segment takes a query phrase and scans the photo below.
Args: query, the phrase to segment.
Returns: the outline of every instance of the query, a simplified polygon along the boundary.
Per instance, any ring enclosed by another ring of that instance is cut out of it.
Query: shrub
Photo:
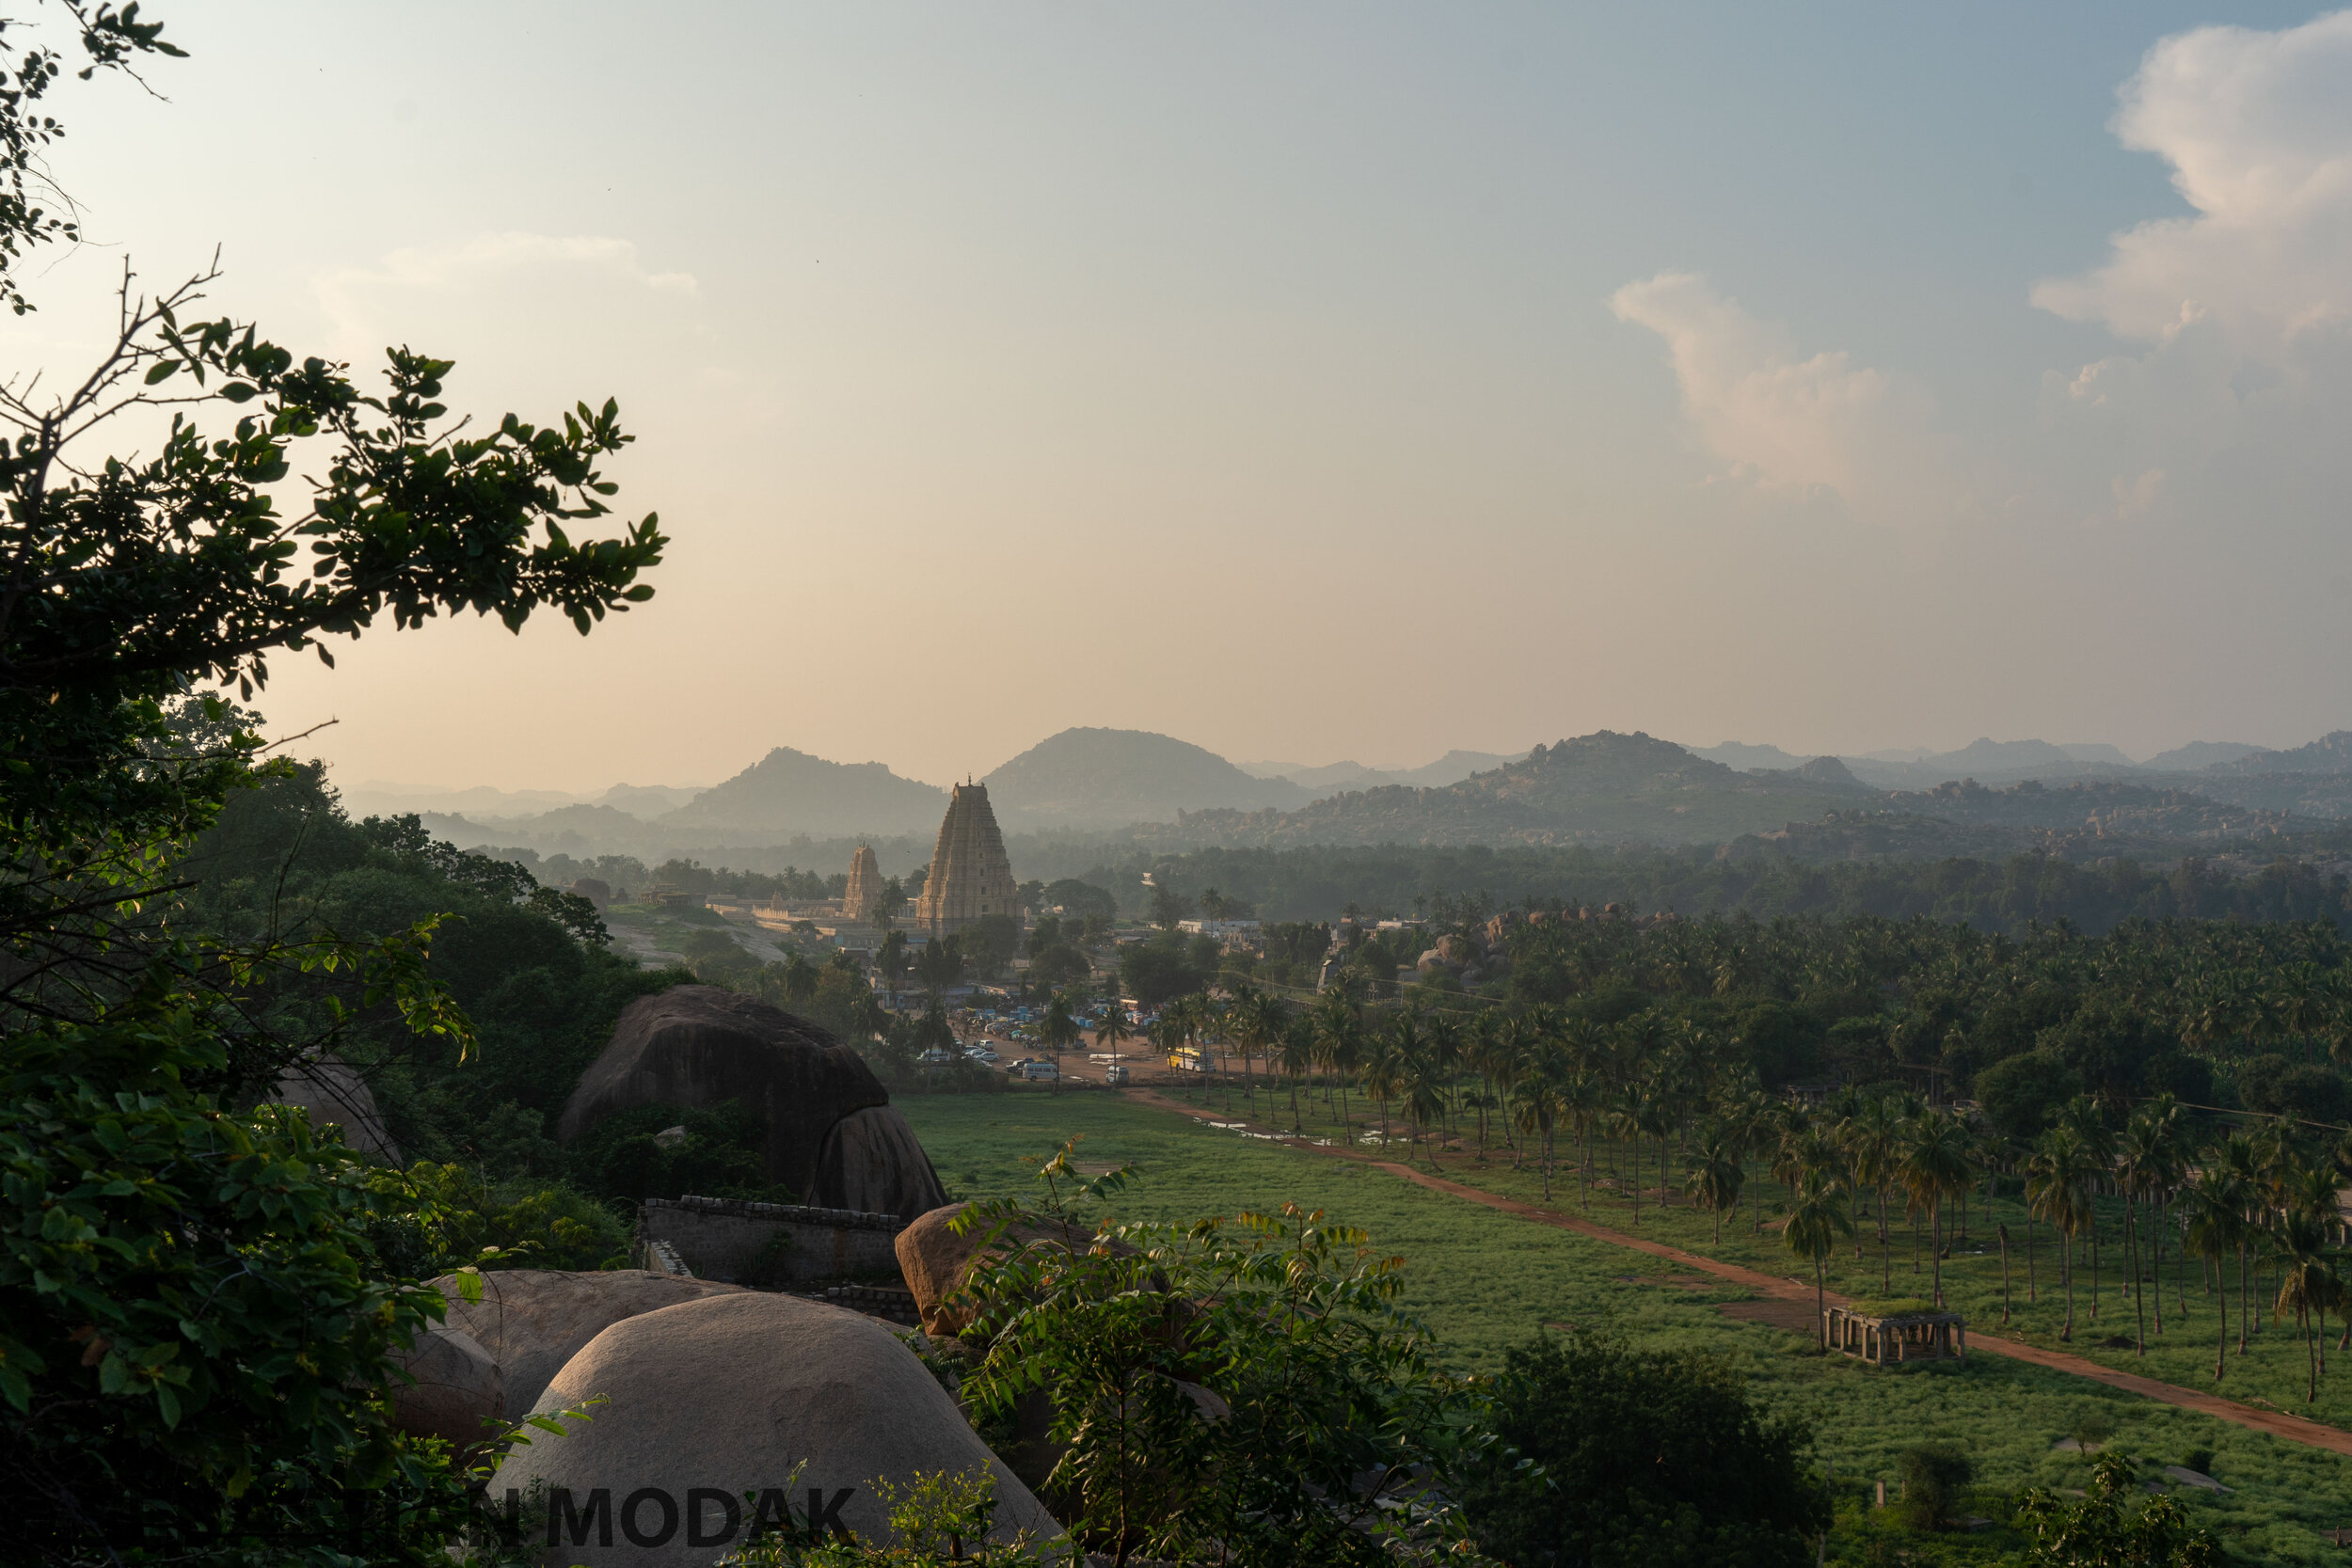
[[[1954,1514],[1962,1493],[1973,1478],[1973,1465],[1966,1453],[1949,1443],[1928,1443],[1906,1449],[1897,1457],[1902,1479],[1902,1519],[1905,1524],[1916,1529],[1935,1529]]]
[[[1496,1395],[1496,1431],[1502,1446],[1542,1467],[1539,1477],[1502,1458],[1477,1474],[1460,1496],[1480,1545],[1521,1568],[1565,1568],[1567,1564],[1737,1563],[1745,1568],[1798,1568],[1814,1560],[1813,1540],[1829,1517],[1820,1486],[1802,1463],[1808,1434],[1795,1422],[1766,1418],[1752,1402],[1739,1375],[1719,1359],[1689,1353],[1636,1352],[1621,1342],[1580,1331],[1565,1339],[1543,1337],[1510,1353]]]

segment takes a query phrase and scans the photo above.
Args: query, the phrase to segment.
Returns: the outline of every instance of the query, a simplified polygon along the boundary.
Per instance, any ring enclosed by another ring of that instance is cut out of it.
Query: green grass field
[[[1083,1135],[1081,1160],[1134,1164],[1142,1179],[1121,1197],[1122,1218],[1185,1219],[1295,1200],[1368,1228],[1377,1248],[1408,1259],[1408,1307],[1426,1321],[1463,1371],[1496,1369],[1505,1349],[1559,1322],[1613,1330],[1645,1346],[1690,1347],[1726,1356],[1744,1371],[1760,1401],[1810,1422],[1819,1457],[1833,1466],[1842,1507],[1831,1560],[1860,1561],[1878,1531],[1856,1512],[1872,1481],[1894,1480],[1897,1452],[1926,1438],[1956,1441],[1975,1459],[1985,1515],[2006,1519],[2001,1498],[2028,1484],[2080,1485],[2083,1462],[2052,1447],[2092,1418],[2111,1422],[2122,1451],[2164,1464],[2207,1449],[2229,1496],[2188,1495],[2187,1506],[2241,1561],[2271,1563],[2333,1563],[2340,1552],[2318,1532],[2352,1523],[2352,1472],[2345,1459],[2013,1361],[1977,1355],[1963,1365],[1887,1372],[1810,1354],[1809,1342],[1782,1330],[1731,1321],[1714,1308],[1743,1292],[1667,1285],[1661,1261],[1419,1188],[1380,1171],[1219,1129],[1106,1094],[1023,1086],[996,1096],[904,1096],[898,1101],[951,1190],[967,1196],[1022,1195],[1033,1185],[1026,1158],[1049,1155],[1065,1138]],[[1999,1561],[2019,1549],[2019,1538],[1999,1527],[1978,1536],[1906,1537],[1914,1560]],[[1643,1234],[1708,1252],[1707,1217],[1677,1209],[1656,1222],[1645,1205]],[[1533,1177],[1513,1178],[1506,1153],[1484,1168],[1448,1159],[1448,1175],[1518,1196],[1535,1196]],[[1795,1259],[1760,1246],[1744,1260],[1792,1275]],[[1203,1088],[1192,1097],[1214,1110],[1222,1094]],[[1728,1225],[1721,1256],[1740,1258]]]

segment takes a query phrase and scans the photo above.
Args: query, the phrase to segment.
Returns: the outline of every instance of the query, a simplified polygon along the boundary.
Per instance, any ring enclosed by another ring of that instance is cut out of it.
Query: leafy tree
[[[1295,1206],[1183,1226],[1109,1225],[1101,1209],[1133,1179],[1128,1168],[1088,1179],[1075,1170],[1073,1144],[1040,1166],[1041,1201],[1033,1208],[999,1200],[954,1222],[983,1238],[983,1261],[972,1271],[963,1298],[976,1314],[961,1338],[977,1358],[962,1387],[981,1412],[1005,1417],[1028,1394],[1042,1393],[1052,1407],[1051,1440],[1065,1447],[1042,1491],[1060,1519],[1091,1549],[1122,1563],[1134,1555],[1248,1564],[1388,1564],[1399,1535],[1458,1539],[1460,1520],[1444,1497],[1489,1449],[1474,1388],[1439,1370],[1424,1332],[1396,1308],[1403,1262],[1373,1253],[1363,1233]]]
[[[2105,1568],[2124,1564],[2131,1568],[2219,1568],[2227,1560],[2208,1534],[2194,1528],[2177,1499],[2158,1497],[2136,1512],[2126,1512],[2123,1499],[2138,1491],[2132,1465],[2121,1455],[2107,1453],[2095,1460],[2087,1497],[2073,1503],[2038,1487],[2029,1490],[2020,1506],[2020,1519],[2033,1528],[2034,1543],[2029,1561],[2038,1568]]]
[[[1963,1491],[1973,1479],[1974,1466],[1967,1453],[1952,1444],[1936,1442],[1907,1447],[1897,1457],[1902,1480],[1902,1513],[1904,1523],[1914,1529],[1931,1530],[1941,1528],[1956,1510]]]
[[[652,592],[636,580],[667,545],[652,515],[608,539],[573,539],[614,493],[597,467],[628,443],[614,404],[579,405],[553,424],[453,420],[442,399],[452,362],[397,348],[372,392],[341,363],[279,348],[248,324],[200,312],[210,272],[150,295],[126,270],[115,333],[89,369],[0,386],[0,552],[11,564],[0,591],[0,1468],[11,1478],[11,1544],[40,1558],[252,1558],[276,1541],[342,1537],[370,1493],[403,1505],[371,1547],[379,1559],[436,1561],[463,1481],[445,1458],[400,1441],[387,1424],[390,1359],[443,1309],[439,1292],[414,1291],[377,1237],[410,1232],[435,1205],[404,1179],[372,1171],[291,1112],[233,1110],[302,1053],[343,1045],[356,1021],[396,1014],[424,1052],[466,1059],[478,1037],[431,963],[437,911],[358,943],[326,929],[221,942],[192,916],[183,856],[234,795],[272,773],[250,717],[196,687],[262,688],[270,654],[317,652],[388,617],[395,629],[469,609],[515,629],[549,608],[585,630]],[[0,92],[0,287],[22,311],[19,262],[69,230],[28,198],[59,124],[42,106],[64,64],[38,46],[18,56]],[[131,8],[68,7],[92,75],[181,52]],[[569,950],[601,933],[580,911],[508,867],[471,891]],[[102,449],[117,430],[151,417],[162,428],[150,454],[122,458]],[[368,845],[389,856],[432,857],[393,832]],[[333,976],[334,987],[297,998],[302,974]]]
[[[2011,1138],[2029,1142],[2052,1125],[2059,1108],[2083,1089],[2080,1076],[2055,1055],[2033,1052],[2007,1057],[1977,1075],[1976,1097],[1995,1127]]]
[[[1795,1421],[1769,1418],[1753,1403],[1740,1376],[1719,1358],[1686,1353],[1643,1351],[1581,1330],[1564,1338],[1542,1338],[1509,1352],[1495,1394],[1495,1456],[1460,1493],[1473,1532],[1484,1548],[1521,1568],[1677,1568],[1698,1562],[1753,1568],[1798,1568],[1814,1560],[1813,1538],[1829,1524],[1825,1496],[1804,1464],[1808,1433]]]
[[[1203,988],[1215,974],[1215,968],[1199,966],[1183,937],[1165,933],[1149,941],[1126,946],[1120,951],[1120,979],[1122,993],[1135,999],[1140,1006],[1154,1007]]]

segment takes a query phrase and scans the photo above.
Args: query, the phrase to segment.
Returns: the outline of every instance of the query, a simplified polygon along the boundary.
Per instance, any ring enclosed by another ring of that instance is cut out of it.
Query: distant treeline
[[[1309,847],[1281,849],[1208,849],[1105,866],[1088,879],[1124,889],[1148,868],[1156,881],[1196,899],[1210,890],[1248,902],[1266,920],[1328,919],[1350,911],[1368,917],[1431,913],[1438,901],[1484,897],[1492,905],[1624,905],[1633,912],[1745,913],[1762,920],[1784,914],[1963,922],[1981,930],[2010,932],[2063,920],[2087,932],[2106,932],[2133,918],[2352,923],[2352,884],[2284,859],[2249,877],[2230,875],[2193,856],[2156,869],[2125,859],[2089,865],[2034,854],[1994,859],[1808,863],[1764,849],[1731,855],[1714,848],[1466,847]]]

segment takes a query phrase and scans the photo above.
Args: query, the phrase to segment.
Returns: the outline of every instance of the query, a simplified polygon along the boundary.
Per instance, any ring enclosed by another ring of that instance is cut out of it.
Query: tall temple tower
[[[860,922],[869,920],[882,896],[882,883],[877,858],[869,846],[860,845],[853,855],[840,911],[846,919]]]
[[[989,915],[1019,916],[1016,887],[1001,834],[983,785],[969,783],[951,787],[949,807],[943,821],[926,879],[916,902],[914,925],[916,934],[934,937],[947,935]]]

